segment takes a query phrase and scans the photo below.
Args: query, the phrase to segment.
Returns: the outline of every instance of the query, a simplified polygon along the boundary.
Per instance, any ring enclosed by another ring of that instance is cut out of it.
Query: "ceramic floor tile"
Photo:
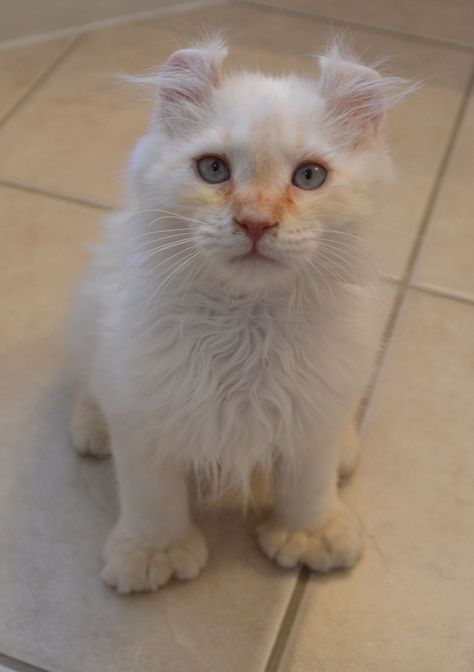
[[[9,40],[19,37],[41,34],[83,25],[93,22],[121,17],[127,14],[154,10],[175,4],[172,0],[109,0],[80,0],[60,0],[59,5],[57,0],[44,0],[40,3],[35,0],[22,0],[21,3],[9,2],[2,10],[2,21],[0,27],[0,40]],[[191,0],[185,0],[188,4]],[[62,11],[58,11],[60,5]]]
[[[2,444],[0,455],[0,605],[0,652],[56,672],[108,672],[126,670],[189,672],[261,670],[276,632],[296,576],[275,568],[257,549],[253,535],[254,522],[227,505],[200,517],[213,557],[200,579],[187,584],[173,584],[156,595],[122,598],[106,588],[100,580],[101,548],[116,514],[115,492],[110,461],[100,463],[84,460],[72,453],[67,432],[70,393],[63,375],[62,321],[70,290],[84,263],[83,245],[96,239],[101,213],[95,210],[0,187],[3,217],[0,254],[2,322],[0,341],[0,433]]]
[[[376,3],[369,0],[359,0],[355,3],[348,0],[255,0],[256,4],[266,5],[311,13],[324,18],[363,24],[383,29],[398,31],[417,36],[449,41],[470,47],[474,46],[474,4],[469,0],[457,0],[447,3],[442,0],[380,0]]]
[[[360,469],[345,493],[362,518],[368,534],[367,549],[360,565],[350,574],[334,579],[311,579],[298,617],[294,625],[279,672],[345,671],[350,672],[398,672],[405,669],[414,672],[470,672],[474,667],[474,641],[472,636],[474,575],[474,499],[472,493],[474,462],[472,449],[474,381],[472,334],[474,330],[474,306],[411,290],[371,409],[363,440],[365,448]]]
[[[455,145],[451,161],[447,169],[435,209],[428,229],[425,235],[425,240],[414,277],[415,282],[424,286],[461,295],[474,300],[474,229],[473,225],[474,197],[472,186],[474,171],[474,97],[471,97],[464,121]]]
[[[311,59],[304,55],[321,49],[328,39],[328,27],[310,19],[285,16],[267,10],[227,5],[187,12],[178,16],[131,24],[89,34],[68,56],[57,71],[0,132],[1,178],[56,192],[107,204],[118,204],[123,187],[121,176],[125,159],[135,140],[147,125],[148,105],[141,95],[113,79],[113,74],[121,71],[138,72],[161,61],[177,44],[186,44],[197,31],[190,26],[229,27],[234,46],[228,65],[259,66],[270,72],[294,70],[308,74],[314,71]],[[401,276],[421,218],[467,82],[471,60],[466,54],[394,37],[379,36],[355,30],[351,37],[355,49],[365,53],[367,60],[382,55],[391,57],[390,71],[415,79],[426,78],[425,86],[390,114],[389,134],[399,172],[398,180],[383,193],[383,213],[370,228],[375,246],[380,249],[380,266],[385,275],[397,278]]]
[[[59,55],[69,41],[67,37],[44,42],[5,49],[0,49],[0,121],[16,102],[28,89],[36,79]]]
[[[245,519],[229,506],[200,517],[212,551],[211,562],[200,579],[190,584],[174,584],[153,596],[120,598],[104,587],[99,580],[101,546],[117,512],[110,461],[98,463],[80,459],[71,452],[67,432],[70,392],[62,374],[62,322],[69,293],[84,264],[84,247],[97,238],[102,212],[0,187],[0,199],[6,216],[1,255],[0,301],[4,314],[0,344],[0,430],[3,448],[0,457],[0,509],[7,513],[0,526],[0,651],[56,672],[90,672],[132,668],[172,670],[178,672],[217,670],[262,670],[294,583],[294,574],[277,570],[257,550],[252,536],[253,518]],[[389,285],[382,304],[383,320],[389,311],[394,289]]]

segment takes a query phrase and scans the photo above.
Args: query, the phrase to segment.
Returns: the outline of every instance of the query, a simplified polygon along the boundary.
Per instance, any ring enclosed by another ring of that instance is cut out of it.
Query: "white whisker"
[[[368,257],[360,256],[352,252],[354,250],[346,250],[336,246],[330,246],[323,243],[318,250],[329,258],[338,259],[345,263],[349,269],[352,263],[352,267],[362,269],[370,273],[374,271],[374,264],[370,265],[369,262]]]
[[[130,243],[143,238],[154,235],[161,237],[159,234],[172,236],[176,236],[191,232],[189,228],[176,229],[155,229],[151,231],[144,232],[135,236],[128,238],[124,239],[124,243]]]
[[[334,299],[334,294],[330,284],[328,282],[321,270],[316,263],[315,264],[313,260],[310,260],[310,264],[316,271],[327,288],[332,298]],[[317,260],[315,257],[315,261]]]
[[[141,260],[145,261],[146,260],[156,255],[165,250],[169,249],[186,244],[188,244],[194,240],[191,238],[187,238],[189,239],[180,240],[167,243],[156,247],[150,250],[146,250],[141,256]]]
[[[172,217],[184,220],[185,221],[189,221],[204,225],[208,223],[205,221],[190,217],[181,213],[174,212],[166,209],[154,208],[156,209],[147,209],[134,212],[133,211],[133,215],[145,214],[146,213],[163,214]]]
[[[154,273],[157,269],[161,267],[165,264],[170,262],[171,260],[181,256],[184,253],[189,253],[189,249],[185,249],[179,251],[168,258],[163,260],[158,264],[151,269],[149,273]],[[138,323],[142,322],[144,315],[154,298],[159,291],[163,285],[161,282],[154,290],[147,302],[141,313],[139,317]],[[199,256],[200,252],[194,252],[192,258]],[[160,275],[156,276],[160,278]]]

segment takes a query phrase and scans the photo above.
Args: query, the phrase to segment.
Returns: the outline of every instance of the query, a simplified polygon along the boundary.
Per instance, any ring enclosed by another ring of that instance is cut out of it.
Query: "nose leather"
[[[262,237],[265,231],[276,226],[277,226],[278,222],[271,222],[263,220],[256,220],[248,219],[238,220],[236,219],[235,221],[238,226],[243,229],[249,238],[255,243]]]

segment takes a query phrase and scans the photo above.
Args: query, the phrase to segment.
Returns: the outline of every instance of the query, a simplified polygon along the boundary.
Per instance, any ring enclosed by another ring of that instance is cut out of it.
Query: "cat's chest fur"
[[[128,349],[129,356],[121,369],[122,384],[117,385],[139,399],[141,422],[155,425],[157,434],[183,449],[210,454],[221,460],[224,453],[239,451],[238,445],[258,444],[263,449],[268,447],[282,428],[283,418],[289,420],[302,364],[299,360],[302,337],[298,335],[297,318],[283,308],[281,312],[263,302],[230,300],[225,302],[189,291],[185,297],[160,299],[153,316],[153,325],[145,337],[130,341]]]
[[[163,304],[160,308],[153,338],[155,343],[154,366],[159,376],[161,389],[167,386],[171,398],[193,400],[197,404],[204,404],[207,398],[218,407],[233,401],[243,405],[251,399],[253,394],[258,396],[258,406],[263,407],[268,401],[270,391],[282,386],[290,387],[298,368],[301,351],[307,349],[304,332],[308,329],[308,325],[302,325],[302,319],[283,307],[278,308],[258,301],[230,300],[226,306],[206,297],[190,295],[184,305],[180,302]]]
[[[136,432],[159,447],[161,455],[179,458],[213,475],[217,464],[219,488],[226,481],[244,485],[256,464],[268,465],[274,458],[275,450],[288,455],[311,446],[315,428],[338,408],[357,379],[360,362],[361,342],[346,319],[356,306],[343,287],[332,287],[331,296],[299,302],[273,298],[268,300],[211,296],[196,288],[160,296],[150,308],[148,325],[141,325],[139,319],[148,289],[142,297],[135,292],[120,306],[104,306],[93,386],[94,394],[110,418],[126,432]]]
[[[310,315],[284,303],[242,299],[220,300],[189,291],[185,297],[160,301],[143,352],[135,347],[130,361],[129,382],[134,378],[141,405],[142,423],[153,424],[158,438],[175,454],[180,452],[200,465],[217,463],[232,472],[237,469],[246,474],[257,463],[269,459],[275,447],[302,441],[297,432],[305,434],[304,440],[310,440],[310,425],[332,403],[338,365],[337,358],[331,354],[331,347],[337,340],[337,333],[332,343],[326,332],[327,320],[319,320],[316,305]]]

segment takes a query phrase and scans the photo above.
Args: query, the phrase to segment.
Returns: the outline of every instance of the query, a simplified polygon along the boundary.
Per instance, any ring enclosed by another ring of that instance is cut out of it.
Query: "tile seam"
[[[32,186],[12,181],[6,180],[0,178],[0,186],[24,192],[49,198],[71,204],[87,207],[105,212],[111,212],[119,207],[115,208],[104,204],[75,197],[46,190]]]
[[[405,301],[424,235],[428,227],[436,202],[440,186],[444,178],[465,114],[474,80],[474,66],[471,73],[464,91],[462,101],[452,126],[452,130],[433,182],[433,187],[427,200],[426,205],[401,281],[381,339],[381,345],[373,369],[373,374],[359,405],[357,415],[357,424],[360,428],[366,423],[369,416],[376,389],[382,378],[382,373],[389,348],[392,343]],[[268,657],[264,672],[278,672],[283,654],[303,600],[310,574],[307,569],[303,568],[299,572],[296,583],[282,618],[281,623]],[[244,4],[250,4],[245,0]]]
[[[51,672],[43,668],[27,662],[15,657],[10,656],[1,652],[0,653],[0,666],[5,667],[8,671],[15,672]]]
[[[417,291],[423,293],[440,298],[452,300],[461,303],[474,306],[474,299],[452,291],[429,286],[418,282],[410,282],[409,288]]]
[[[131,23],[156,19],[162,16],[175,16],[188,11],[210,8],[221,5],[232,4],[233,0],[201,0],[191,1],[185,0],[178,4],[172,4],[154,9],[137,12],[130,14],[123,14],[107,18],[95,20],[84,24],[80,24],[36,34],[28,35],[0,41],[0,51],[37,44],[41,44],[52,40],[67,37],[73,37],[79,34],[90,33],[126,25]]]
[[[471,92],[474,86],[474,59],[471,65],[471,71],[463,94],[463,98],[453,123],[452,129],[445,149],[441,158],[437,172],[434,178],[432,187],[426,203],[423,215],[420,222],[412,248],[405,267],[402,284],[408,286],[412,281],[421,249],[424,241],[424,237],[428,229],[436,206],[438,202],[441,189],[445,177],[449,169],[453,153],[466,113],[469,104]]]
[[[335,28],[341,26],[350,29],[358,29],[384,36],[398,37],[404,39],[408,39],[434,46],[456,50],[466,53],[474,54],[474,48],[464,44],[438,38],[434,38],[413,33],[408,33],[400,30],[384,28],[368,24],[322,16],[305,10],[300,10],[264,4],[260,4],[251,0],[233,0],[232,4],[239,6],[247,6],[255,9],[259,8],[270,12],[284,14],[295,17],[312,19],[318,22],[327,24]]]
[[[472,73],[463,102],[453,125],[453,129],[438,172],[435,178],[433,188],[409,258],[382,339],[382,354],[374,367],[376,371],[367,396],[367,403],[362,407],[361,420],[367,415],[368,405],[385,358],[388,344],[392,338],[405,296],[408,289],[425,233],[428,227],[437,199],[438,188],[443,180],[464,115],[473,79]],[[278,666],[300,606],[310,574],[307,570],[303,569],[299,574],[284,615],[264,672],[275,672]],[[443,47],[472,52],[469,48],[448,42],[374,27],[356,23],[329,19],[308,13],[257,4],[243,0],[232,4],[254,7],[276,12],[309,17],[316,21],[339,24],[384,34],[403,37]],[[74,36],[54,60],[38,76],[6,113],[0,121],[0,126],[4,125],[56,69],[79,42],[88,31],[82,31]],[[9,187],[80,205],[108,211],[108,206],[23,185],[1,180],[0,184]],[[43,669],[0,653],[0,663],[20,672],[46,672]],[[451,299],[474,303],[468,299],[418,286],[414,284],[412,288]]]
[[[64,61],[77,45],[83,36],[83,32],[72,37],[58,54],[33,80],[24,93],[17,98],[7,110],[0,119],[0,131],[8,122],[23,106],[30,98],[43,84],[51,75]]]
[[[301,605],[311,573],[307,568],[303,567],[299,571],[296,583],[282,618],[281,623],[267,661],[264,672],[278,672],[283,654]],[[369,411],[369,403],[378,379],[378,373],[381,369],[387,353],[388,347],[398,319],[405,296],[406,287],[398,283],[398,290],[381,339],[381,344],[373,367],[374,373],[360,402],[356,414],[356,424],[360,430]]]

